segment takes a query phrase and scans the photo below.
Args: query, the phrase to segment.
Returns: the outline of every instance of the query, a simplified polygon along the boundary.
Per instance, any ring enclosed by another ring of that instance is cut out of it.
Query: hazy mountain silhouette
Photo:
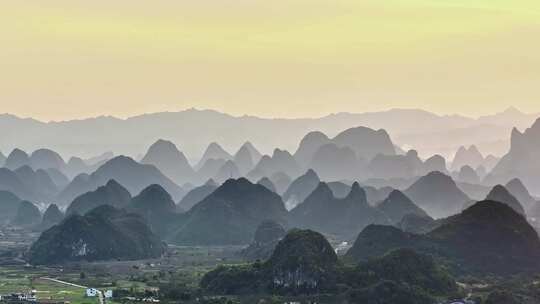
[[[268,178],[267,177],[263,177],[256,183],[263,186],[269,190],[275,193],[277,193],[277,191],[275,186],[272,181]]]
[[[201,201],[213,192],[219,187],[213,180],[210,180],[202,186],[196,187],[188,192],[177,205],[182,210],[187,211],[191,209],[195,205]]]
[[[113,179],[123,186],[131,193],[138,193],[150,185],[155,184],[160,184],[175,200],[183,197],[183,189],[161,173],[157,168],[152,165],[147,165],[141,164],[128,157],[122,156],[118,156],[108,161],[86,178],[84,175],[76,178],[63,190],[59,197],[60,201],[71,201],[80,194],[91,191]]]
[[[14,149],[8,156],[5,162],[5,167],[11,170],[14,170],[20,167],[25,166],[30,166],[31,164],[30,159],[27,153],[19,149]]]
[[[235,179],[240,178],[241,174],[239,169],[233,160],[229,160],[224,164],[223,164],[216,174],[213,179],[218,183],[222,183],[227,180],[230,179]]]
[[[14,194],[8,191],[0,191],[0,222],[1,222],[13,219],[17,212],[21,199]]]
[[[176,146],[172,142],[163,140],[157,140],[148,150],[146,154],[141,161],[142,164],[148,164],[153,165],[158,169],[166,176],[178,185],[193,181],[195,173],[184,154],[178,150]]]
[[[320,183],[316,189],[301,203],[291,210],[290,214],[291,220],[291,224],[297,227],[311,229],[325,233],[337,235],[347,238],[355,235],[365,227],[370,224],[377,223],[388,223],[387,217],[381,212],[368,204],[365,192],[357,183],[354,183],[349,194],[345,198],[341,199],[335,198],[330,188],[324,183]]]
[[[57,169],[51,168],[50,168],[45,170],[45,171],[49,176],[55,185],[57,187],[55,188],[60,190],[65,188],[70,182],[69,178],[63,173]]]
[[[122,210],[118,210],[111,206],[103,205],[93,210],[84,216],[74,215],[68,218],[61,223],[42,233],[40,237],[31,247],[29,253],[29,259],[32,264],[55,264],[72,261],[126,260],[131,260],[160,257],[164,253],[165,245],[151,231],[140,216],[128,213]]]
[[[310,169],[303,175],[294,180],[290,185],[287,190],[282,196],[284,202],[288,210],[292,209],[300,203],[302,202],[316,189],[320,182],[319,177],[316,172]]]
[[[324,133],[318,131],[314,131],[309,133],[304,136],[300,142],[299,146],[294,155],[295,158],[301,166],[306,167],[310,164],[316,152],[323,146],[332,142]]]
[[[58,224],[64,219],[64,215],[61,210],[60,210],[56,204],[50,204],[47,208],[43,214],[42,221],[39,229],[46,230],[53,226]]]
[[[215,142],[211,142],[206,149],[198,163],[196,167],[198,169],[199,169],[210,159],[216,159],[231,160],[233,157],[226,151],[217,143]]]
[[[454,157],[452,164],[452,170],[458,170],[464,166],[469,166],[473,168],[476,168],[482,165],[484,161],[484,157],[483,156],[475,145],[471,145],[468,149],[462,146],[459,148]]]
[[[432,172],[427,175],[417,180],[414,184],[404,191],[407,196],[421,208],[427,212],[431,216],[437,218],[446,217],[460,212],[464,204],[470,200],[464,192],[460,190],[452,179],[452,178],[439,172]]]
[[[322,146],[316,151],[308,165],[308,167],[313,169],[320,175],[323,180],[333,181],[342,180],[352,180],[356,179],[361,171],[361,165],[354,151],[348,147],[339,147],[335,144],[327,144]]]
[[[0,191],[7,191],[12,193],[18,197],[24,200],[35,201],[40,201],[42,198],[32,189],[27,188],[25,184],[21,181],[18,175],[14,172],[8,169],[4,168],[0,168]]]
[[[372,159],[368,165],[369,174],[369,178],[380,179],[385,179],[400,178],[407,179],[415,177],[421,174],[423,170],[423,163],[415,150],[410,150],[404,155],[387,155],[379,154]]]
[[[0,167],[4,167],[6,162],[7,158],[1,151],[0,153]]]
[[[426,212],[417,206],[404,194],[398,190],[393,190],[390,194],[384,201],[377,205],[377,209],[386,215],[390,220],[392,224],[398,224],[403,218],[405,216],[409,214],[414,214],[418,216],[426,217],[428,216]]]
[[[49,201],[57,195],[59,190],[54,182],[45,170],[41,169],[35,171],[28,166],[22,166],[15,170],[14,172],[22,183],[24,184],[25,188],[34,193],[39,199],[39,201]]]
[[[513,209],[518,213],[525,216],[525,211],[522,205],[504,186],[500,185],[496,185],[490,192],[487,196],[485,200],[491,201],[495,201],[506,204]]]
[[[468,165],[466,165],[460,168],[457,178],[458,181],[471,184],[479,184],[480,182],[480,178],[477,173],[473,168]]]
[[[110,117],[102,117],[79,120],[46,123],[31,119],[24,119],[9,115],[0,115],[0,127],[4,130],[17,130],[16,134],[3,134],[0,138],[0,145],[8,149],[23,147],[31,151],[45,146],[53,148],[62,155],[79,155],[83,157],[99,154],[105,151],[114,151],[118,154],[137,155],[160,137],[167,136],[172,142],[182,142],[186,148],[184,152],[191,158],[199,155],[207,143],[215,141],[222,143],[226,149],[234,150],[248,139],[266,153],[279,146],[289,150],[294,150],[303,136],[312,130],[318,130],[332,136],[348,128],[361,125],[374,129],[384,128],[390,133],[400,146],[408,144],[429,155],[437,153],[447,156],[453,153],[462,143],[475,143],[482,142],[479,147],[486,152],[485,148],[502,140],[503,150],[497,147],[497,152],[505,150],[507,135],[513,126],[523,128],[531,124],[537,118],[536,114],[524,114],[513,110],[475,119],[455,115],[443,116],[416,109],[394,109],[380,112],[362,113],[338,113],[319,118],[293,119],[267,119],[250,116],[236,117],[210,110],[201,110],[192,109],[184,111],[148,114],[122,119]],[[197,139],[191,139],[194,125],[206,126],[198,131]],[[434,133],[433,137],[426,136],[428,132]],[[87,137],[94,140],[90,143],[86,142]],[[459,130],[459,136],[454,135],[455,130]],[[477,132],[479,126],[485,131]],[[231,130],[243,130],[240,132],[231,132]],[[274,136],[280,134],[286,136]]]
[[[517,179],[513,179],[506,184],[505,187],[510,193],[513,196],[522,204],[526,212],[535,206],[537,203],[536,199],[530,194],[528,190],[519,179],[515,178]]]
[[[186,245],[215,245],[248,244],[253,240],[254,234],[259,224],[264,220],[270,219],[282,223],[286,223],[287,212],[281,199],[277,194],[260,185],[253,184],[243,177],[237,180],[228,180],[216,190],[184,214],[184,219],[170,239],[171,243]]]
[[[62,157],[56,152],[49,149],[38,149],[33,152],[30,156],[30,162],[31,166],[34,170],[41,169],[48,169],[53,168],[59,170],[63,170],[66,164]]]
[[[99,186],[96,190],[88,192],[77,197],[73,201],[66,210],[66,215],[76,214],[83,215],[97,207],[103,205],[107,205],[119,208],[123,208],[127,206],[131,199],[131,195],[127,189],[114,180],[110,180],[103,186]]]
[[[276,191],[276,193],[281,194],[283,194],[288,188],[292,182],[292,180],[290,176],[283,172],[277,172],[273,174],[269,177],[269,178],[275,187]]]
[[[540,118],[533,125],[522,133],[516,128],[512,129],[510,151],[505,155],[495,167],[491,173],[486,179],[489,183],[505,183],[514,178],[519,178],[530,191],[535,194],[540,193],[540,162],[537,156],[540,154]]]
[[[133,197],[127,208],[130,211],[141,215],[146,221],[153,232],[160,236],[165,237],[168,232],[171,223],[174,219],[176,214],[176,206],[170,194],[162,187],[159,185],[155,184],[149,186],[141,191],[137,196]]]
[[[300,175],[301,171],[300,167],[292,155],[288,151],[277,149],[275,149],[271,157],[267,155],[263,156],[252,171],[248,175],[249,178],[253,180],[257,180],[265,176],[270,177],[274,174],[280,172],[284,173],[290,177],[294,178]]]
[[[330,156],[350,151],[354,152],[354,158],[366,160],[370,160],[378,154],[393,155],[395,154],[394,146],[387,133],[383,130],[376,131],[365,127],[358,127],[348,129],[340,133],[331,139],[321,132],[310,132],[302,139],[295,155],[299,163],[305,167],[307,166],[313,168],[323,176],[323,173],[313,167],[322,163],[314,159],[317,153],[321,148],[326,147],[323,154],[317,157],[325,159],[324,155]],[[338,148],[349,148],[343,150]],[[334,158],[336,162],[339,158]]]
[[[431,172],[437,171],[442,173],[447,174],[447,169],[446,160],[443,156],[439,155],[434,155],[430,157],[424,162],[424,163],[422,175],[425,175]]]
[[[203,183],[208,180],[214,178],[222,167],[224,166],[227,161],[224,159],[208,159],[197,172],[197,178],[195,182],[198,183]]]
[[[41,223],[41,214],[39,210],[32,202],[25,201],[20,202],[18,207],[17,212],[14,218],[11,222],[12,225],[19,226],[23,226],[29,227],[34,226]]]
[[[246,142],[239,149],[234,156],[234,162],[238,167],[239,171],[242,175],[246,175],[250,171],[252,170],[255,164],[259,161],[262,156],[253,146],[250,142]]]
[[[335,198],[344,198],[350,193],[351,187],[349,185],[342,182],[328,182],[327,184],[328,186],[331,190]],[[369,202],[369,196],[368,192],[365,187],[364,189]]]

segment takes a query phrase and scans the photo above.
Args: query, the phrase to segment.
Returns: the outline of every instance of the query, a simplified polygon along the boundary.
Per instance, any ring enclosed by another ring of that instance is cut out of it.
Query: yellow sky
[[[490,113],[514,106],[529,112],[540,111],[540,1],[534,0],[249,0],[155,0],[151,1],[105,0],[83,1],[79,0],[23,1],[3,1],[0,13],[0,111],[47,120],[78,118],[105,114],[123,117],[148,112],[181,110],[192,107],[215,109],[238,115],[251,114],[269,117],[305,117],[343,111],[358,112],[386,109],[391,107],[422,108],[440,113],[460,113],[471,115]]]

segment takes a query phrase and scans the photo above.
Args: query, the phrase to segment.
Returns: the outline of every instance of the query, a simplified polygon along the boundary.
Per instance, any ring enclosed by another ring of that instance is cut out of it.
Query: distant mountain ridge
[[[208,142],[220,142],[227,151],[237,150],[247,139],[267,154],[278,146],[292,151],[303,136],[311,131],[318,130],[332,136],[345,129],[357,126],[365,126],[374,129],[385,129],[399,145],[411,145],[420,151],[432,154],[438,153],[449,156],[462,145],[482,141],[479,148],[486,153],[493,153],[483,147],[499,145],[500,155],[507,146],[507,135],[513,126],[522,129],[529,125],[540,115],[522,113],[514,109],[476,119],[457,115],[438,115],[423,110],[407,109],[392,109],[387,111],[364,113],[337,113],[318,118],[282,119],[270,119],[251,116],[234,116],[211,110],[188,109],[183,111],[146,114],[123,119],[108,116],[59,122],[42,122],[34,119],[22,118],[7,114],[0,115],[0,128],[4,130],[17,130],[17,132],[3,132],[0,136],[0,145],[4,153],[17,147],[31,151],[44,147],[50,147],[64,156],[79,155],[86,157],[100,154],[104,151],[113,151],[118,154],[138,155],[159,138],[165,137],[176,143],[181,143],[188,158],[200,155]],[[435,138],[440,138],[441,134],[451,134],[442,145],[419,146],[418,142],[430,134],[437,134]],[[464,132],[457,134],[451,132],[484,126],[479,132]],[[195,125],[205,126],[197,131],[197,140],[190,140]],[[94,139],[91,143],[86,141],[87,137]],[[275,133],[284,135],[276,138]],[[497,141],[503,141],[502,145]]]

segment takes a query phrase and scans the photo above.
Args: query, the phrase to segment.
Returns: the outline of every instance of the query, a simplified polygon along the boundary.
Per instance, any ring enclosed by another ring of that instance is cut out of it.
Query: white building
[[[96,297],[98,295],[99,291],[97,289],[93,288],[89,288],[87,289],[86,290],[86,296],[89,297]]]

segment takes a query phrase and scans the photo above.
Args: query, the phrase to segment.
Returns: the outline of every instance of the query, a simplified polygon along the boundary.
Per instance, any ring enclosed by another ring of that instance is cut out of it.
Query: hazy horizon
[[[393,111],[421,111],[436,115],[440,117],[461,117],[471,119],[477,119],[491,115],[495,115],[511,111],[516,111],[525,115],[534,115],[538,114],[540,119],[540,111],[526,112],[515,106],[511,105],[499,111],[486,112],[475,115],[468,115],[464,113],[453,112],[443,113],[432,111],[422,108],[393,107],[370,111],[345,111],[347,110],[326,113],[316,116],[268,116],[249,113],[241,113],[237,114],[210,108],[206,108],[192,107],[174,110],[174,109],[160,111],[135,113],[130,115],[118,115],[106,113],[91,116],[75,117],[66,117],[62,119],[43,119],[38,117],[21,115],[16,113],[6,112],[0,113],[0,115],[10,115],[22,119],[31,119],[45,123],[54,123],[101,118],[110,118],[124,120],[141,116],[165,113],[179,113],[189,111],[201,111],[199,112],[210,111],[215,112],[236,118],[247,117],[251,117],[263,119],[285,119],[289,120],[306,119],[319,119],[333,115],[344,114],[358,114],[381,113]]]
[[[173,111],[194,107],[213,109],[235,115],[248,114],[265,117],[316,117],[339,111],[358,112],[377,111],[390,108],[418,108],[437,113],[459,113],[469,116],[499,112],[512,105],[526,112],[540,112],[540,92],[537,88],[540,81],[540,42],[534,38],[540,35],[540,5],[538,1],[524,0],[518,3],[499,0],[447,1],[406,0],[358,1],[293,0],[281,3],[261,1],[178,1],[160,0],[149,3],[94,1],[90,3],[56,0],[45,6],[33,0],[6,3],[0,13],[0,41],[2,48],[0,82],[0,106],[3,112],[46,120],[61,120],[108,115],[123,117],[152,112]]]

